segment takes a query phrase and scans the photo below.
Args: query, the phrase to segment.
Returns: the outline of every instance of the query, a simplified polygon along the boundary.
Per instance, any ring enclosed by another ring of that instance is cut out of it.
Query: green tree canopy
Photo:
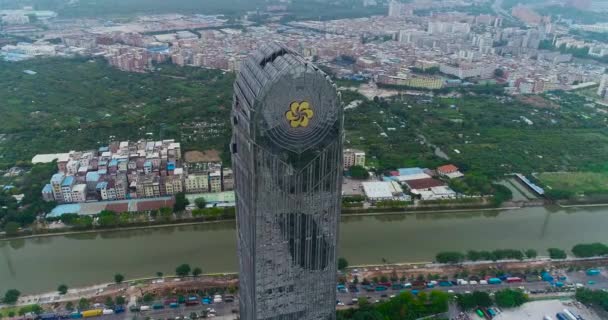
[[[588,244],[578,244],[573,247],[572,252],[575,256],[580,257],[588,257],[601,256],[608,255],[608,246],[601,243],[590,243]]]
[[[64,284],[60,284],[62,285],[59,285],[57,291],[62,295],[66,294],[68,290],[68,286]]]
[[[184,211],[189,204],[189,202],[185,195],[185,193],[181,192],[180,192],[175,195],[175,199],[174,210],[176,212],[180,212]]]
[[[338,268],[339,270],[343,270],[347,268],[348,266],[348,262],[345,258],[341,257],[338,260]]]
[[[561,249],[555,248],[549,248],[548,251],[549,255],[551,259],[563,259],[567,258],[567,255],[565,251]]]
[[[10,289],[8,290],[7,290],[4,296],[3,302],[7,304],[13,304],[17,302],[21,294],[21,293],[19,290],[15,289]]]
[[[4,230],[8,236],[14,236],[18,234],[20,227],[19,223],[12,221],[9,222],[5,224]]]
[[[458,263],[463,261],[465,257],[462,253],[458,252],[441,252],[436,255],[436,259],[438,263]]]
[[[502,308],[508,308],[517,307],[523,304],[528,301],[528,296],[524,292],[520,290],[505,289],[496,292],[494,297],[497,305]]]
[[[191,268],[189,264],[182,264],[178,266],[175,271],[177,276],[184,277],[190,274],[191,270]]]
[[[370,178],[369,177],[368,170],[361,166],[355,165],[356,166],[351,166],[348,172],[351,177],[355,179],[361,179],[361,180]]]
[[[529,249],[525,251],[525,254],[527,258],[532,259],[537,257],[537,251],[533,249]]]
[[[124,275],[120,274],[115,274],[114,277],[114,282],[118,284],[123,282],[124,280]]]
[[[195,204],[197,208],[201,209],[205,208],[206,204],[206,202],[205,198],[201,197],[195,199]]]
[[[199,267],[195,267],[194,269],[193,267],[192,274],[195,278],[196,277],[202,274],[202,269]]]

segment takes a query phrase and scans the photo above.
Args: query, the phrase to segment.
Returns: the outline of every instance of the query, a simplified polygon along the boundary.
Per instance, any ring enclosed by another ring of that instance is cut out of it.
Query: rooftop
[[[404,183],[411,189],[426,189],[434,187],[442,186],[445,184],[441,181],[436,179],[430,178],[427,178],[423,179],[419,179],[407,181]]]

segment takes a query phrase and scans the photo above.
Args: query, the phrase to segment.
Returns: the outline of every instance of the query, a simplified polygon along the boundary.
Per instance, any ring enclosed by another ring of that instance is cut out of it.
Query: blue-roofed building
[[[104,147],[100,147],[99,150],[100,154],[101,153],[109,151],[109,147],[105,146]]]
[[[398,169],[399,175],[401,176],[414,175],[424,173],[424,170],[418,167],[414,167],[412,168],[402,168]]]
[[[64,204],[56,207],[48,214],[47,213],[47,218],[50,217],[60,217],[65,214],[74,213],[79,213],[80,211],[80,204]]]
[[[53,201],[55,200],[53,194],[53,189],[51,185],[52,184],[47,184],[43,187],[42,192],[42,194],[43,200],[48,202]]]
[[[174,162],[168,162],[167,165],[167,169],[168,171],[172,171],[175,170],[176,165],[175,164]]]
[[[70,187],[74,184],[74,180],[75,181],[73,176],[67,176],[63,181],[61,184],[62,187]]]
[[[95,182],[99,181],[100,177],[100,174],[96,171],[91,171],[86,174],[86,180],[87,182],[92,181],[90,182]]]
[[[100,169],[96,172],[98,172],[99,176],[102,176],[107,174],[107,169]]]
[[[153,165],[152,161],[148,160],[146,161],[145,161],[143,166],[144,170],[144,173],[147,174],[152,172]]]
[[[65,177],[65,174],[61,173],[55,173],[51,178],[51,184],[61,185]]]
[[[98,191],[102,191],[100,190],[107,188],[108,183],[105,181],[100,181],[102,182],[98,182],[95,189]]]
[[[117,166],[118,162],[117,159],[113,159],[109,162],[109,166]]]

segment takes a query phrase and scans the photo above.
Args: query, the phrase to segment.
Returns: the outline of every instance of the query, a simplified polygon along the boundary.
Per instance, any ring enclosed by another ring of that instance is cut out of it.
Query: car
[[[376,299],[374,303],[379,303],[381,301],[377,299]]]
[[[337,301],[337,305],[340,306],[344,306],[345,304],[343,302],[339,301]]]
[[[449,290],[446,292],[450,293],[454,293],[454,290]]]
[[[386,298],[389,296],[387,294],[383,294],[382,293],[381,298]]]
[[[390,298],[395,298],[396,296],[397,295],[394,294],[390,295]]]
[[[358,298],[352,298],[352,302],[355,303],[359,302],[358,301]]]

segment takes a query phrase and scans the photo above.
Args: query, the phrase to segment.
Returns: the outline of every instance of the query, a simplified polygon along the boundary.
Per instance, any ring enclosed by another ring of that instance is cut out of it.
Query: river
[[[0,293],[10,288],[16,288],[25,293],[30,293],[56,289],[58,285],[64,283],[72,287],[112,281],[114,273],[121,273],[130,278],[155,275],[159,271],[172,275],[176,266],[183,263],[199,266],[206,272],[221,272],[236,271],[235,229],[233,221],[211,224],[167,227],[163,228],[56,236],[6,241],[0,241]],[[488,250],[500,248],[537,249],[541,255],[546,255],[546,248],[553,247],[570,249],[574,244],[593,241],[608,242],[608,207],[591,207],[571,209],[535,207],[515,210],[453,213],[424,213],[393,215],[343,217],[340,228],[340,256],[344,256],[352,264],[381,263],[383,258],[390,262],[406,262],[431,261],[437,252],[448,250],[465,251],[469,249]]]

